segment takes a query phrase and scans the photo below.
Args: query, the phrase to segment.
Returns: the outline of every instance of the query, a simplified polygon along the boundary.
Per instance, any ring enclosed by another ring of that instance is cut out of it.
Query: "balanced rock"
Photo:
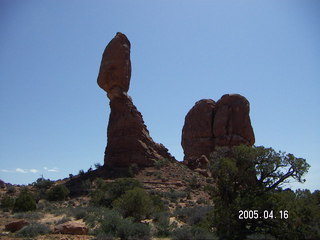
[[[175,160],[162,144],[155,143],[150,136],[142,116],[133,103],[131,97],[127,95],[129,87],[131,73],[130,50],[130,43],[126,36],[121,33],[117,33],[116,35],[107,46],[103,54],[98,79],[98,85],[107,92],[107,95],[110,100],[110,107],[111,109],[107,133],[108,137],[104,160],[105,164],[109,163],[117,167],[128,167],[132,164],[136,164],[139,166],[149,166],[153,165],[155,161],[165,158],[171,160]]]
[[[249,103],[246,98],[238,94],[226,94],[216,103],[210,99],[206,99],[198,101],[185,117],[185,121],[182,132],[182,139],[181,143],[184,150],[184,163],[192,169],[206,169],[208,164],[207,160],[216,147],[221,146],[225,146],[230,147],[240,145],[240,144],[253,145],[255,141],[254,133],[251,124],[249,113]]]
[[[97,81],[99,86],[107,92],[110,99],[120,95],[127,92],[129,88],[131,72],[130,49],[131,45],[127,37],[123,34],[118,32],[114,38],[110,42],[105,49],[102,58],[98,77]]]

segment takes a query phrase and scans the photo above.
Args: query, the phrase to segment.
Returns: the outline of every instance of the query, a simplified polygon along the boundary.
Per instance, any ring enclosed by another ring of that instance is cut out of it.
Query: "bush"
[[[159,213],[155,214],[155,219],[154,217],[155,222],[156,234],[158,237],[166,237],[170,236],[172,229],[173,231],[174,226],[172,223],[172,225],[170,224],[169,213],[167,212],[161,212],[163,213]]]
[[[122,220],[121,215],[117,212],[113,210],[108,210],[102,215],[104,215],[101,219],[100,228],[98,229],[98,233],[102,233],[101,232],[108,235],[109,236],[117,236],[118,231],[118,227],[119,227]]]
[[[121,239],[150,239],[150,229],[148,225],[140,223],[133,222],[131,218],[127,218],[123,219],[119,213],[113,210],[107,210],[102,218],[100,218],[100,227],[97,231],[97,239],[112,239],[118,237]]]
[[[7,195],[6,195],[2,198],[1,203],[1,205],[0,206],[3,211],[9,211],[13,209],[15,201],[14,198],[11,197]]]
[[[189,185],[191,189],[196,189],[200,187],[200,183],[199,185],[198,180],[196,177],[197,176],[193,176],[189,181]]]
[[[142,187],[142,184],[138,181],[134,179],[130,178],[122,178],[118,179],[113,182],[106,183],[101,180],[97,180],[96,182],[97,188],[93,193],[92,191],[91,199],[91,203],[94,205],[98,206],[111,207],[113,201],[118,198],[126,192],[126,191],[131,190],[136,187]]]
[[[178,200],[177,199],[183,198],[187,197],[188,194],[186,192],[180,191],[171,190],[170,192],[166,192],[164,193],[164,197],[168,198],[172,201],[174,202]]]
[[[127,172],[128,177],[133,177],[139,172],[139,168],[137,164],[131,164],[128,169],[128,174]]]
[[[31,223],[30,225],[26,226],[20,230],[16,233],[16,236],[23,237],[36,237],[36,236],[50,233],[50,230],[46,225],[38,223]]]
[[[19,195],[17,199],[15,201],[13,209],[14,212],[23,212],[36,210],[36,203],[34,198],[32,194],[26,191],[22,191]]]
[[[157,168],[155,169],[159,169],[169,164],[169,160],[165,158],[164,158],[162,159],[161,159],[157,161],[155,161],[154,166]]]
[[[132,217],[137,221],[138,221],[144,218],[152,213],[152,207],[153,207],[151,198],[150,197],[145,191],[144,189],[140,188],[135,188],[133,189],[128,191],[119,198],[114,201],[113,204],[114,208],[118,210],[125,217]]]
[[[47,196],[48,200],[51,201],[60,201],[65,200],[67,196],[68,196],[70,192],[68,188],[64,185],[56,185],[48,191]]]
[[[150,239],[150,228],[147,224],[132,222],[132,220],[127,218],[122,220],[118,228],[117,238],[118,237],[120,237],[120,239],[128,239],[145,240]]]
[[[33,186],[34,186],[39,189],[44,189],[44,190],[48,189],[53,185],[53,181],[49,180],[51,179],[46,179],[42,177],[43,178],[38,178],[34,183],[33,181]]]
[[[136,187],[142,187],[142,185],[138,180],[131,178],[120,178],[111,183],[108,183],[107,185],[108,191],[113,199],[115,199],[119,197],[125,193],[126,191],[134,189]]]
[[[16,188],[12,185],[8,185],[6,189],[6,193],[8,194],[12,194],[16,193]]]
[[[172,239],[175,240],[184,240],[189,239],[187,240],[192,240],[193,238],[190,228],[191,227],[183,227],[179,228],[174,231],[173,231],[172,235]]]
[[[20,219],[34,220],[38,220],[44,217],[44,213],[38,211],[35,211],[31,212],[22,212],[14,214],[14,217]]]
[[[196,227],[182,227],[175,230],[172,235],[174,237],[171,239],[176,240],[186,240],[184,239],[193,240],[212,240],[217,239],[213,234],[202,228]]]
[[[190,225],[194,225],[198,224],[202,221],[205,221],[208,213],[212,211],[213,207],[211,206],[196,206],[192,208],[184,208],[178,209],[175,211],[175,215],[181,220],[189,224]]]
[[[167,210],[167,207],[164,202],[159,195],[150,195],[151,201],[152,201],[153,209],[153,213],[162,212]]]
[[[83,219],[87,216],[88,209],[84,207],[75,207],[77,208],[72,208],[71,211],[72,214],[76,220]]]
[[[101,169],[103,167],[101,163],[95,163],[94,165],[96,169]]]
[[[78,175],[80,176],[84,176],[85,174],[84,170],[81,169],[81,171],[80,169]]]

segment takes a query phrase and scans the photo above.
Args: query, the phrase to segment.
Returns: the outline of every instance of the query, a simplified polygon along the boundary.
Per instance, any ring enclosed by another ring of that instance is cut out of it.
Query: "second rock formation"
[[[198,101],[185,117],[185,121],[182,132],[182,138],[181,143],[184,150],[184,163],[192,169],[198,168],[203,169],[207,169],[208,160],[210,153],[214,151],[216,147],[223,146],[230,147],[240,145],[240,144],[253,145],[255,141],[254,133],[251,124],[249,113],[249,103],[246,98],[238,94],[226,94],[216,103],[210,99],[206,99]]]

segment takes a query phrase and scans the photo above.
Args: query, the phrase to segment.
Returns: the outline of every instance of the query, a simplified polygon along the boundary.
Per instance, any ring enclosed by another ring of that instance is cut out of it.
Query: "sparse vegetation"
[[[36,236],[50,233],[51,231],[46,225],[38,223],[32,223],[19,230],[16,234],[16,236],[21,237],[36,237]]]
[[[95,163],[94,165],[96,169],[101,169],[103,167],[101,163]]]
[[[320,191],[311,192],[307,190],[299,190],[281,189],[281,181],[293,178],[299,181],[304,182],[302,177],[309,167],[304,159],[299,159],[291,155],[277,153],[270,149],[241,146],[231,149],[220,149],[211,156],[211,164],[212,178],[206,178],[177,164],[177,173],[165,172],[162,168],[166,165],[161,162],[155,167],[148,168],[145,172],[141,168],[135,178],[123,178],[107,179],[87,177],[72,177],[59,181],[60,185],[56,185],[49,179],[40,178],[30,186],[23,187],[17,186],[13,188],[12,193],[8,194],[3,191],[0,206],[3,212],[13,210],[13,217],[26,220],[32,223],[16,233],[16,237],[35,238],[38,234],[49,234],[48,226],[33,222],[38,221],[48,215],[54,217],[50,227],[73,220],[84,220],[89,230],[89,234],[94,235],[96,240],[119,239],[148,239],[155,237],[174,239],[192,239],[196,240],[215,239],[281,239],[285,240],[298,239],[318,239],[320,234]],[[285,209],[289,212],[289,218],[284,221],[280,219],[263,219],[256,221],[247,219],[238,222],[237,209],[271,209],[275,212]],[[66,186],[81,190],[81,195],[68,197],[69,190]],[[127,169],[136,172],[134,165]],[[287,172],[276,171],[270,175],[274,169],[282,170]],[[74,184],[69,185],[62,181],[69,181]],[[151,188],[152,184],[156,184],[157,188]],[[175,178],[180,178],[178,182]]]
[[[161,159],[157,161],[155,161],[154,166],[158,169],[160,169],[165,166],[169,164],[169,160],[165,158],[164,158],[162,159]]]
[[[200,184],[199,184],[196,176],[192,176],[192,177],[189,181],[189,185],[191,189],[196,189],[200,187]]]

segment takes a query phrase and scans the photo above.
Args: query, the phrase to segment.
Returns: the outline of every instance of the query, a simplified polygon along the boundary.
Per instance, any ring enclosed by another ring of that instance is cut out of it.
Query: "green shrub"
[[[154,166],[157,168],[155,169],[159,169],[169,164],[169,160],[165,158],[164,158],[162,159],[161,159],[157,161],[155,161]]]
[[[131,164],[128,169],[128,177],[133,177],[139,172],[139,168],[137,164]]]
[[[14,198],[7,195],[5,195],[1,200],[1,204],[0,206],[3,211],[9,211],[13,209],[15,201]]]
[[[153,210],[153,213],[162,212],[167,210],[167,207],[164,202],[159,195],[150,195],[150,197],[152,202],[153,208],[152,206]]]
[[[73,220],[69,217],[64,216],[64,217],[55,222],[56,225],[59,225],[70,221]]]
[[[103,232],[99,232],[95,238],[93,239],[96,240],[113,240],[115,239],[114,236],[107,234]]]
[[[72,207],[71,212],[75,219],[80,220],[78,219],[83,219],[87,216],[88,210],[86,207],[75,207],[77,208],[73,208]]]
[[[132,220],[127,218],[121,221],[119,226],[118,227],[117,237],[118,237],[121,239],[128,239],[145,240],[150,239],[150,228],[147,224],[132,222]]]
[[[98,229],[98,233],[104,232],[103,233],[108,235],[109,236],[117,236],[118,231],[118,227],[119,227],[122,220],[122,219],[121,215],[117,212],[113,210],[109,210],[104,213],[102,218],[101,219],[100,228]]]
[[[68,196],[70,192],[68,188],[64,185],[56,185],[48,191],[47,196],[48,200],[51,201],[60,201],[65,200],[67,196]]]
[[[80,169],[82,170],[79,170],[79,174],[78,172],[79,176],[84,176],[85,174],[84,170]]]
[[[48,189],[53,185],[53,181],[49,180],[51,179],[46,179],[42,177],[43,178],[38,178],[34,183],[33,181],[33,186],[34,186],[39,189],[44,189],[44,190]]]
[[[174,214],[179,219],[189,224],[190,225],[195,225],[200,223],[201,222],[206,220],[207,214],[209,214],[213,209],[213,207],[211,206],[194,206],[196,207],[189,208],[185,208],[177,209]]]
[[[44,213],[37,211],[30,212],[30,211],[28,212],[21,212],[14,214],[14,217],[20,219],[34,220],[38,220],[42,218],[43,218],[44,214]]]
[[[114,208],[118,210],[125,217],[132,217],[137,221],[138,221],[144,218],[152,213],[152,207],[153,207],[151,198],[150,197],[145,191],[144,189],[140,188],[135,188],[131,190],[129,190],[119,198],[114,201],[113,204]]]
[[[175,240],[187,240],[185,239],[191,240],[193,239],[193,235],[192,235],[190,227],[180,227],[182,228],[178,228],[174,231],[173,231],[172,235],[172,239]]]
[[[102,219],[100,217],[100,228],[96,231],[97,239],[112,239],[118,237],[121,239],[150,239],[150,229],[148,225],[140,223],[133,222],[131,218],[122,218],[120,214],[113,210],[108,210],[104,212]]]
[[[131,178],[120,178],[113,182],[107,184],[108,191],[113,199],[115,199],[119,197],[125,193],[126,191],[134,189],[136,187],[142,187],[142,185],[138,180]]]
[[[26,191],[22,191],[19,195],[15,201],[13,209],[14,212],[23,212],[36,210],[36,203],[34,198],[32,194]]]
[[[122,178],[118,179],[113,182],[106,183],[101,181],[101,180],[96,181],[96,183],[97,189],[91,193],[91,204],[98,206],[111,207],[113,201],[118,198],[126,192],[126,191],[131,190],[136,187],[142,187],[142,184],[138,181],[134,179],[130,178]]]
[[[169,237],[174,227],[174,225],[170,223],[169,217],[169,213],[167,212],[156,213],[154,219],[156,231],[156,236],[161,237]]]
[[[96,169],[101,169],[103,167],[101,163],[95,163],[94,165]]]
[[[36,237],[36,236],[50,233],[50,230],[46,225],[38,223],[32,223],[27,226],[26,226],[20,230],[16,233],[16,236],[21,237]]]
[[[16,193],[16,188],[12,185],[7,185],[6,189],[6,193],[8,194],[12,194]]]
[[[191,189],[196,189],[200,187],[200,183],[199,185],[198,180],[196,177],[197,176],[193,176],[189,181],[189,185]]]
[[[179,191],[172,190],[168,192],[165,192],[163,193],[164,197],[168,198],[172,201],[174,202],[178,200],[179,199],[187,197],[188,193],[187,195],[187,192]]]
[[[213,234],[202,228],[196,227],[188,227],[184,226],[184,227],[179,228],[172,232],[172,239],[175,240],[187,240],[185,239],[192,240],[212,240],[217,239]]]

